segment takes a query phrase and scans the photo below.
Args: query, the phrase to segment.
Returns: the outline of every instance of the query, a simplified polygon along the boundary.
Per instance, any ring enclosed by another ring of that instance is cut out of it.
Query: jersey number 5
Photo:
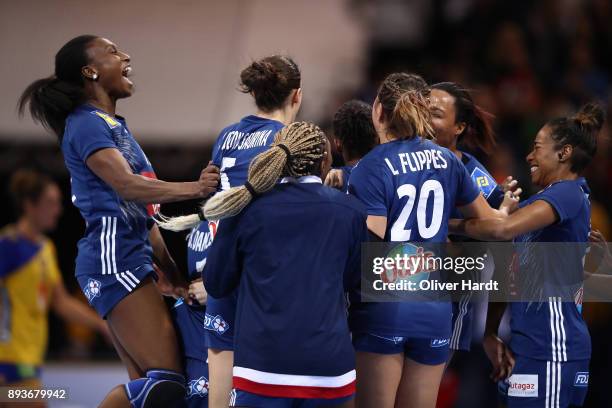
[[[418,232],[421,238],[426,239],[434,237],[438,232],[441,226],[444,206],[444,197],[443,188],[439,181],[431,179],[424,182],[420,189],[418,200],[416,216],[417,222]],[[411,237],[411,229],[405,229],[408,220],[412,212],[417,196],[417,188],[411,184],[405,184],[398,187],[397,192],[399,198],[409,197],[399,216],[392,226],[390,233],[391,242],[402,242],[409,241]],[[427,204],[432,193],[433,195],[433,201],[431,223],[427,226]]]
[[[225,174],[225,170],[234,166],[237,158],[225,157],[222,160],[220,171],[220,175],[221,187],[222,191],[224,191],[230,189],[230,184],[229,179],[226,173]]]

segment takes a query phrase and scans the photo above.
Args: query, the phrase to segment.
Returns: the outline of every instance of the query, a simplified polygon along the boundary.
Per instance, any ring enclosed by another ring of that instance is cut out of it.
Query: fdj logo
[[[220,315],[212,316],[208,314],[205,314],[204,324],[204,328],[208,330],[214,331],[220,334],[225,333],[229,329],[229,325]]]
[[[589,373],[587,372],[577,372],[576,375],[575,379],[574,386],[581,387],[586,387],[588,386],[589,378]]]
[[[90,278],[88,281],[87,285],[84,289],[85,296],[86,296],[89,302],[90,302],[96,297],[100,296],[101,288],[101,284],[99,281]]]
[[[476,183],[479,188],[487,199],[496,186],[495,181],[483,170],[478,167],[475,167],[471,174],[471,177]]]
[[[479,187],[485,187],[489,185],[489,181],[488,181],[487,177],[483,176],[479,177],[478,176],[476,180]]]

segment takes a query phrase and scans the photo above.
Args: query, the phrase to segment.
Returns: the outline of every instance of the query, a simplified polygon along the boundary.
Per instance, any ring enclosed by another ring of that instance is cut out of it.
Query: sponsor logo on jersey
[[[97,280],[93,279],[89,278],[91,279],[88,279],[87,285],[84,289],[84,291],[85,295],[90,303],[96,297],[100,296],[101,290],[101,283]]]
[[[208,394],[209,386],[209,382],[206,377],[203,376],[197,379],[189,381],[188,385],[187,394],[187,399],[195,396],[206,397]]]
[[[588,387],[589,377],[589,372],[577,372],[575,377],[574,386],[581,387]]]
[[[513,374],[508,380],[508,386],[507,395],[517,397],[538,397],[538,374]]]
[[[109,126],[112,130],[113,129],[117,127],[120,126],[120,123],[107,114],[102,112],[96,111],[94,113],[104,120]]]
[[[220,315],[212,316],[208,314],[205,314],[204,323],[204,327],[206,330],[210,330],[220,334],[224,333],[229,329],[229,325]]]
[[[433,348],[443,347],[449,344],[450,340],[449,338],[444,338],[442,339],[432,339],[431,342],[430,346]]]
[[[471,177],[483,193],[487,199],[497,185],[497,183],[483,170],[478,167],[475,167],[471,174]]]

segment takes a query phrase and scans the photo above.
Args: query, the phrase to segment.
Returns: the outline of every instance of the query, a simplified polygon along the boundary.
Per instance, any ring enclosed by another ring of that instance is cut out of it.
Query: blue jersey
[[[237,216],[222,220],[209,254],[206,269],[206,290],[215,297],[226,296],[239,286],[235,328],[234,383],[236,388],[263,395],[302,398],[334,398],[349,395],[354,392],[355,362],[346,316],[344,291],[359,285],[361,243],[367,239],[366,216],[358,201],[336,190],[321,185],[319,177],[308,176],[297,181],[278,184],[270,191],[256,199]]]
[[[126,279],[122,273],[138,269],[145,265],[150,265],[152,252],[148,238],[149,228],[152,224],[151,216],[159,209],[158,205],[146,205],[122,199],[117,192],[90,170],[86,163],[87,159],[98,150],[108,148],[118,149],[128,163],[133,173],[155,178],[153,168],[129,130],[124,119],[117,116],[113,117],[88,104],[79,107],[68,116],[61,146],[67,168],[71,176],[72,202],[79,210],[86,223],[85,237],[79,241],[76,268],[76,275],[117,274]],[[130,275],[127,279],[127,283],[134,283]]]
[[[453,332],[451,338],[450,347],[455,350],[470,350],[472,339],[474,309],[471,300],[472,295],[469,293],[462,297],[459,302],[453,302]],[[465,152],[462,152],[461,161],[489,204],[493,208],[498,208],[502,202],[504,197],[503,189],[497,183],[484,166],[473,156]],[[449,236],[450,241],[460,241],[458,242],[475,241],[467,237],[461,236]],[[464,218],[459,209],[455,208],[451,210],[451,218]],[[488,263],[489,271],[493,267],[492,263]],[[475,279],[481,279],[483,278],[472,277]]]
[[[498,208],[502,203],[504,196],[503,190],[483,165],[473,156],[465,152],[462,152],[461,163],[464,165],[471,177],[479,188],[484,197],[492,208]],[[454,208],[451,213],[451,218],[463,218],[461,212],[456,208]]]
[[[360,160],[352,172],[349,182],[349,193],[354,195],[364,203],[369,215],[386,217],[387,223],[384,240],[394,242],[446,242],[448,222],[453,207],[469,204],[481,193],[464,166],[452,152],[430,141],[417,137],[410,140],[397,140],[377,146]],[[395,302],[391,303],[352,303],[350,316],[351,328],[357,332],[367,332],[388,336],[408,336],[418,338],[424,337],[441,339],[450,337],[451,321],[451,305],[447,302]]]
[[[536,289],[542,291],[543,302],[519,303],[511,303],[511,348],[517,354],[535,359],[561,362],[568,361],[590,359],[591,344],[587,326],[581,315],[583,261],[586,251],[590,226],[590,191],[584,177],[576,180],[564,180],[552,184],[520,204],[522,208],[538,200],[542,200],[550,204],[560,219],[553,225],[516,237],[515,242],[517,250],[516,271],[515,278],[518,285],[527,282],[535,283]],[[563,287],[571,288],[575,302],[561,301],[558,293],[546,293],[548,286],[551,282],[556,288]],[[559,245],[534,246],[529,243],[576,243],[569,245]],[[540,257],[533,252],[547,250]]]
[[[342,171],[343,183],[341,188],[340,191],[344,192],[348,192],[348,185],[350,176],[354,166],[350,165],[347,165],[337,168]]]
[[[213,148],[213,164],[220,168],[221,190],[226,190],[230,188],[243,185],[247,179],[249,165],[255,156],[265,151],[273,143],[276,133],[285,126],[280,122],[252,115],[243,118],[237,123],[231,125],[222,130]]]
[[[206,263],[208,250],[212,243],[217,227],[217,222],[202,221],[198,226],[193,228],[187,237],[187,265],[189,278],[192,280],[202,277],[202,273]]]
[[[242,118],[240,122],[231,125],[222,130],[213,148],[213,163],[220,168],[220,190],[227,190],[232,187],[243,185],[247,179],[249,166],[254,157],[268,149],[273,142],[276,134],[284,125],[281,122],[251,115]],[[235,293],[220,300],[209,294],[205,321],[206,335],[206,342],[209,348],[220,350],[233,350],[234,320],[237,297]],[[205,268],[205,272],[210,269]]]

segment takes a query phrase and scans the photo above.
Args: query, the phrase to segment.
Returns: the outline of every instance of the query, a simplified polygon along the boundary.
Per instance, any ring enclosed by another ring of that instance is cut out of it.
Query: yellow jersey
[[[48,309],[55,286],[62,280],[57,261],[55,248],[50,238],[41,243],[35,243],[19,235],[13,226],[8,226],[0,231],[0,364],[24,364],[37,366],[42,364],[47,345],[48,333]]]

